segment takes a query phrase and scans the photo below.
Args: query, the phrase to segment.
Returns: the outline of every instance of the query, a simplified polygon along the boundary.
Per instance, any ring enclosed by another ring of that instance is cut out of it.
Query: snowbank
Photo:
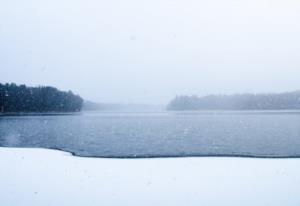
[[[217,205],[241,205],[246,206],[270,205],[275,206],[279,205],[300,206],[300,159],[262,159],[240,158],[180,158],[158,159],[103,159],[74,157],[67,153],[52,150],[32,149],[0,148],[0,193],[1,205],[10,206],[59,205],[63,206],[96,205],[156,206]]]

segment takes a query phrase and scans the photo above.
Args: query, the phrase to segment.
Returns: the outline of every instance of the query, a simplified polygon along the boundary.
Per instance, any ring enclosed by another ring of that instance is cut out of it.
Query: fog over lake
[[[96,1],[64,0],[40,1],[36,0],[20,1],[1,1],[0,12],[0,82],[14,82],[33,86],[42,85],[51,85],[64,90],[72,90],[86,99],[98,102],[165,104],[178,94],[193,95],[220,94],[294,91],[300,89],[300,57],[300,2],[295,0],[277,1],[260,0],[244,1],[227,0],[198,1],[160,0],[148,1],[128,0]]]

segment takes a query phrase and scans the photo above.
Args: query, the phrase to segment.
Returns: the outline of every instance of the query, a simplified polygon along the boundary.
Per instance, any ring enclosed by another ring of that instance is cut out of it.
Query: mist
[[[295,0],[278,1],[260,0],[245,1],[227,0],[198,1],[160,0],[149,1],[127,0],[98,1],[64,0],[40,1],[36,0],[20,1],[1,1],[0,14],[0,82],[13,82],[32,86],[43,85],[51,85],[64,90],[71,90],[86,99],[98,102],[159,104],[166,104],[177,95],[195,95],[247,93],[282,92],[300,90],[300,40],[300,2]]]

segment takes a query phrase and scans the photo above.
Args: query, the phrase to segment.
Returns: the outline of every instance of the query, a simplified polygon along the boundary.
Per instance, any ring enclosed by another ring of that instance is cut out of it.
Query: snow
[[[66,206],[93,205],[159,206],[214,205],[224,205],[233,206],[237,205],[250,206],[266,205],[275,206],[279,205],[300,206],[300,159],[265,159],[213,157],[209,158],[178,158],[156,159],[111,159],[74,157],[67,153],[59,151],[42,149],[0,148],[0,193],[1,205],[6,206],[62,205]]]

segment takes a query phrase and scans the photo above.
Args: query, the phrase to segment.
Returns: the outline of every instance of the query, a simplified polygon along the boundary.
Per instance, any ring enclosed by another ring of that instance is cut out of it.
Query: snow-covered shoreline
[[[228,205],[232,206],[237,205],[270,205],[274,206],[281,205],[296,206],[300,205],[300,159],[266,159],[214,157],[151,159],[112,159],[75,157],[68,153],[59,151],[42,149],[6,148],[0,148],[0,190],[1,206],[15,205],[30,206],[37,205],[126,205],[130,206],[139,205],[164,205]]]

